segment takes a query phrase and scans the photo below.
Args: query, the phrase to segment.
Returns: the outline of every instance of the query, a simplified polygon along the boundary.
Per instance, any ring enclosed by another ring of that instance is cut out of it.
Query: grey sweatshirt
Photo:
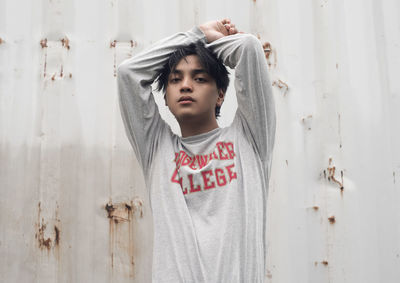
[[[153,97],[151,84],[155,81],[157,72],[168,60],[170,54],[179,46],[200,40],[206,43],[205,37],[199,28],[195,27],[187,32],[182,32],[155,43],[145,51],[123,62],[118,68],[118,83],[121,111],[127,135],[143,170],[149,194],[154,221],[154,237],[152,279],[156,282],[264,282],[266,250],[265,242],[266,224],[266,208],[270,167],[275,131],[275,113],[272,91],[265,57],[259,40],[251,34],[237,34],[224,37],[206,45],[213,50],[225,65],[235,69],[235,87],[238,105],[234,120],[229,127],[216,129],[199,135],[183,138],[174,134],[160,115]]]

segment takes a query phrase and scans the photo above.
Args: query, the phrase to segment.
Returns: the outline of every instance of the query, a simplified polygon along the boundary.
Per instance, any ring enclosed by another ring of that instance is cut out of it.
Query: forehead
[[[174,69],[172,70],[179,70],[204,69],[202,65],[198,56],[196,55],[188,55],[179,60]]]

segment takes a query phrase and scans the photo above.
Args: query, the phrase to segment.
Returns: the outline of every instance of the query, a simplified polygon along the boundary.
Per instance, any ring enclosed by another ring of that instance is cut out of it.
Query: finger
[[[231,27],[231,25],[229,24],[224,24],[224,26],[227,30],[228,32]]]
[[[229,24],[230,23],[230,19],[228,18],[224,18],[224,19],[220,21],[224,24]]]
[[[236,34],[238,32],[236,28],[230,28],[229,33],[231,35]]]

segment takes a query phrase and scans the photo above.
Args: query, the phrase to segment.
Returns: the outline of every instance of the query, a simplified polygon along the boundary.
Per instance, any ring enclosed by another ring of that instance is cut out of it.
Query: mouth
[[[181,104],[189,104],[195,101],[192,97],[188,96],[181,96],[183,97],[179,98],[178,103]]]

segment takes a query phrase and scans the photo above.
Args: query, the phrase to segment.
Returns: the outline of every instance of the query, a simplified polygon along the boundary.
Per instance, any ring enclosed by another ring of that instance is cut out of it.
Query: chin
[[[191,120],[196,118],[196,115],[191,112],[184,112],[182,113],[174,114],[173,112],[173,114],[177,121],[179,122],[184,120],[188,121],[186,120]]]

